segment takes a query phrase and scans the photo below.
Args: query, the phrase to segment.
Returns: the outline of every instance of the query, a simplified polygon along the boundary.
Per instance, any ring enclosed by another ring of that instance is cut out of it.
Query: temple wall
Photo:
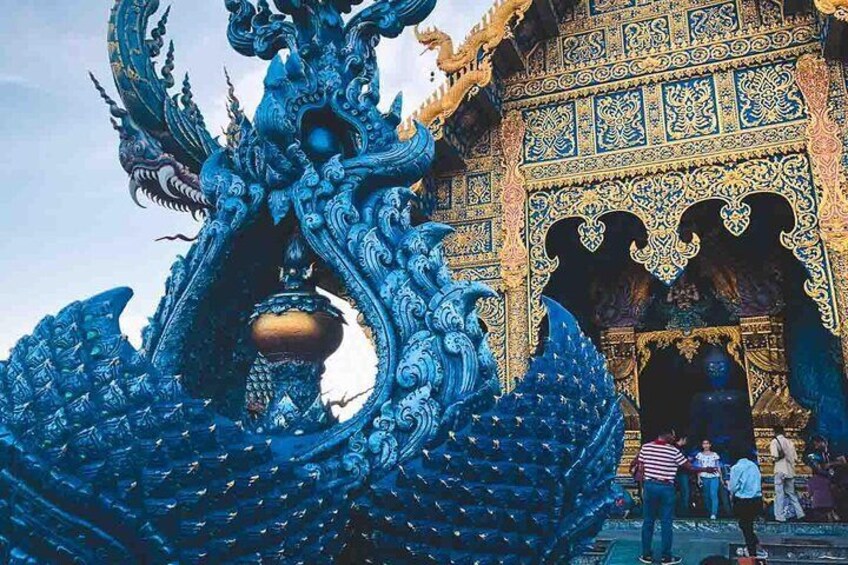
[[[832,447],[836,453],[848,452],[848,401],[846,395],[846,382],[840,364],[840,347],[839,340],[822,327],[816,311],[807,301],[790,301],[787,305],[786,341],[790,391],[800,404],[810,409],[814,415],[810,425],[810,432],[821,434],[832,442]]]
[[[766,0],[583,0],[560,25],[558,36],[540,43],[528,56],[525,71],[499,82],[504,120],[487,132],[464,157],[466,168],[435,177],[436,220],[453,225],[458,232],[447,243],[448,259],[462,278],[487,282],[500,294],[482,307],[506,388],[523,374],[526,355],[535,347],[543,312],[539,299],[560,259],[547,256],[546,234],[559,219],[580,218],[580,241],[593,252],[603,244],[606,231],[603,215],[620,211],[636,215],[648,231],[647,245],[631,247],[631,259],[668,284],[676,280],[702,248],[698,233],[684,240],[678,226],[685,211],[706,200],[722,200],[721,221],[737,237],[747,230],[752,210],[743,200],[755,193],[774,193],[786,199],[795,214],[796,228],[774,242],[789,249],[807,272],[804,291],[816,304],[821,327],[836,335],[845,321],[847,275],[833,267],[846,264],[836,245],[822,239],[821,219],[840,193],[839,177],[834,184],[831,155],[821,149],[821,123],[846,125],[846,75],[840,65],[821,61],[820,22],[815,14],[783,18],[779,4]]]

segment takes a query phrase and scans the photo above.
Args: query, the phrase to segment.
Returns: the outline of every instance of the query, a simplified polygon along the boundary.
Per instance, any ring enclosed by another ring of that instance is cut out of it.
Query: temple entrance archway
[[[650,275],[644,267],[631,260],[629,249],[631,242],[644,246],[645,233],[639,219],[624,213],[604,215],[606,230],[603,243],[593,252],[586,249],[579,237],[579,220],[569,219],[554,224],[545,239],[546,253],[560,263],[543,292],[572,309],[586,332],[600,342],[621,395],[626,425],[625,450],[621,470],[623,474],[642,441],[664,423],[657,410],[667,410],[671,401],[681,407],[670,410],[678,428],[695,395],[705,392],[704,376],[695,369],[699,357],[712,347],[726,352],[734,368],[731,384],[746,402],[745,438],[752,437],[768,474],[771,460],[765,455],[773,424],[782,424],[801,442],[815,404],[804,371],[799,369],[811,346],[809,314],[816,306],[804,292],[805,270],[789,251],[778,245],[780,234],[792,230],[796,219],[786,201],[773,195],[754,195],[745,201],[751,208],[751,223],[741,236],[731,235],[719,221],[722,202],[707,202],[692,207],[681,220],[680,236],[688,242],[697,233],[702,247],[679,278],[668,285]],[[662,373],[675,372],[691,382],[671,383]],[[671,399],[653,401],[658,388],[671,389]],[[823,353],[810,352],[808,357],[822,361]],[[828,349],[822,340],[815,348]],[[687,355],[694,356],[690,370]],[[689,434],[702,435],[703,431],[696,429]]]

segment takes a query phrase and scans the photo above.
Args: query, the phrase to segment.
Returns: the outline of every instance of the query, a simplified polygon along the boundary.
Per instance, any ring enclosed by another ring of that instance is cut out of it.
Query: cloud
[[[0,73],[0,86],[6,86],[27,87],[31,88],[35,86],[29,79],[20,75]]]

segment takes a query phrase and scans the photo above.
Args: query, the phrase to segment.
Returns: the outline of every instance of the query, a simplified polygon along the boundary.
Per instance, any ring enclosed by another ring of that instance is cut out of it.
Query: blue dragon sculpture
[[[202,227],[188,254],[175,262],[161,302],[136,351],[120,332],[119,318],[132,293],[120,288],[72,305],[42,321],[0,364],[0,560],[17,563],[137,561],[159,563],[394,561],[558,561],[577,555],[597,532],[612,500],[612,477],[620,454],[621,414],[604,361],[564,309],[550,302],[550,339],[515,393],[501,397],[496,366],[475,310],[476,301],[493,293],[481,284],[453,281],[440,245],[451,229],[434,223],[413,224],[411,210],[416,197],[409,187],[426,173],[436,150],[432,136],[421,125],[409,140],[400,141],[401,97],[384,113],[379,110],[378,42],[422,21],[435,7],[431,0],[281,0],[227,0],[229,42],[240,54],[269,60],[264,96],[251,122],[232,93],[225,145],[209,135],[187,76],[174,96],[174,44],[164,52],[168,10],[150,27],[160,7],[157,0],[116,0],[109,20],[109,52],[120,105],[94,80],[120,136],[120,162],[130,177],[130,195],[204,218]],[[294,427],[279,397],[287,391],[315,390],[341,317],[314,289],[318,285],[346,293],[372,331],[379,362],[375,387],[364,407],[346,422],[335,422],[322,407],[300,411]],[[271,406],[246,402],[257,384],[270,387]],[[316,339],[294,344],[304,327]]]

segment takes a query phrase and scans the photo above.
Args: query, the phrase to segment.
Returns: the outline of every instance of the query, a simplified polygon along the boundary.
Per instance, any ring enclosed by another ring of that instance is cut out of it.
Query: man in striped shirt
[[[679,469],[689,473],[710,472],[707,470],[694,468],[682,453],[674,444],[676,435],[672,429],[660,434],[656,440],[642,446],[636,459],[637,465],[641,466],[644,479],[643,497],[642,555],[639,559],[641,563],[653,563],[652,545],[655,523],[659,518],[662,528],[662,550],[661,565],[674,565],[683,562],[680,558],[672,555],[673,530],[673,521],[675,501],[675,478]]]

